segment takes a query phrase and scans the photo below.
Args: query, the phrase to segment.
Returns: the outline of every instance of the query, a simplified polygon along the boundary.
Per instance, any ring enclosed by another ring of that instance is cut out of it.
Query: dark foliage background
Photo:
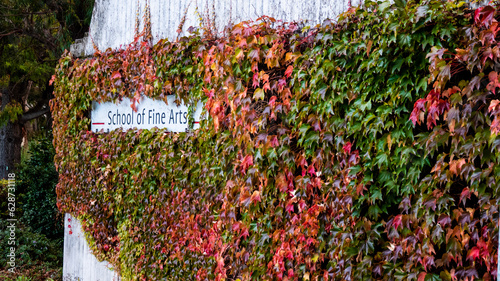
[[[19,167],[19,171],[16,175],[16,200],[15,215],[18,220],[16,224],[16,274],[11,274],[6,271],[9,267],[7,263],[11,245],[8,244],[11,231],[5,227],[10,223],[6,220],[12,217],[3,212],[0,221],[0,245],[1,249],[0,268],[6,270],[0,272],[0,277],[8,279],[23,275],[34,280],[46,280],[48,277],[59,281],[62,277],[63,247],[63,218],[56,206],[56,197],[55,188],[58,180],[58,176],[53,162],[54,150],[51,137],[40,137],[32,140],[26,158]],[[2,188],[1,194],[2,202],[6,202],[1,209],[7,211],[7,188]]]
[[[17,186],[19,192],[23,193],[23,213],[22,220],[26,226],[29,226],[34,232],[42,234],[50,238],[62,238],[64,229],[62,220],[63,218],[56,206],[57,197],[56,196],[55,187],[58,181],[58,174],[53,163],[53,159],[55,153],[51,138],[43,138],[37,141],[33,141],[30,148],[30,154],[29,159],[22,164],[18,175],[19,183]]]

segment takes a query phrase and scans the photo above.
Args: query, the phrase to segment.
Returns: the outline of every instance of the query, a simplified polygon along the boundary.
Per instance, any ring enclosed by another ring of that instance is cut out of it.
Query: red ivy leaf
[[[279,79],[278,82],[278,91],[281,92],[284,88],[286,85],[287,84],[285,79],[281,78],[283,79]]]
[[[255,72],[253,76],[252,82],[252,86],[255,88],[259,86],[260,84],[259,76],[257,72]]]
[[[249,52],[248,57],[249,58],[253,60],[260,61],[260,50],[258,49],[254,49]]]
[[[347,142],[343,147],[343,149],[346,154],[350,154],[351,152],[352,145],[351,142]]]
[[[396,231],[402,224],[402,215],[398,215],[396,216],[395,216],[393,220],[392,225]]]
[[[245,27],[243,30],[243,34],[245,37],[249,37],[252,33],[253,35],[253,29],[250,27]]]
[[[238,232],[240,229],[240,222],[235,222],[232,227],[232,229],[234,232]]]
[[[268,82],[264,84],[263,88],[264,92],[271,89],[270,87],[270,83]]]
[[[240,237],[246,238],[250,235],[249,234],[248,228],[244,227],[245,228],[242,228],[241,232]]]
[[[251,202],[255,204],[258,202],[261,202],[260,192],[258,191],[254,191],[252,195],[251,196]]]
[[[316,175],[316,171],[315,170],[314,165],[310,165],[307,171],[308,172],[310,176],[314,176]]]
[[[500,104],[500,100],[492,100],[488,108],[489,113],[491,113],[495,114],[496,113],[495,111],[499,109],[500,109],[499,104]]]
[[[361,183],[357,185],[356,190],[356,194],[358,195],[362,194],[360,195],[363,196],[364,191],[368,191],[368,190],[364,184]]]
[[[270,143],[271,147],[275,147],[279,146],[279,142],[278,141],[277,136],[273,136],[271,139]]]
[[[412,121],[413,125],[416,125],[416,123],[420,124],[422,120],[420,118],[420,112],[424,111],[425,107],[425,99],[421,98],[422,99],[418,99],[414,104],[414,108],[410,116],[410,120]]]
[[[439,100],[432,102],[432,103],[429,108],[428,112],[427,121],[427,125],[428,129],[430,129],[434,126],[436,125],[436,120],[439,119],[439,115],[443,114],[445,111],[449,110],[450,104],[449,106],[449,102],[445,100],[439,99]]]
[[[269,106],[273,107],[275,104],[277,98],[276,96],[272,96],[269,101]]]
[[[285,76],[288,78],[290,78],[291,75],[293,71],[293,66],[291,65],[289,65],[286,70],[285,72]]]
[[[214,97],[215,90],[213,89],[209,90],[205,88],[203,88],[203,91],[207,97],[212,98]]]
[[[115,73],[114,71],[111,77],[111,79],[118,79],[122,77],[119,71],[115,71]]]
[[[241,35],[243,30],[241,26],[239,25],[235,25],[231,33],[234,35]]]
[[[492,133],[495,134],[499,132],[500,132],[500,116],[497,115],[500,113],[500,101],[498,100],[492,100],[488,108],[489,113],[491,113],[494,117],[493,121],[491,123],[490,128]]]
[[[471,262],[475,260],[476,259],[478,259],[480,255],[480,251],[478,247],[472,247],[474,248],[470,249],[467,255],[467,260],[471,261]]]
[[[253,165],[253,156],[251,155],[246,155],[242,161],[241,164],[241,170],[243,174],[246,174],[247,169],[252,165]]]
[[[53,75],[52,76],[49,82],[49,86],[51,86],[55,80],[56,79],[56,75],[55,74]]]
[[[490,126],[490,129],[492,134],[496,134],[500,132],[500,119],[496,117],[495,117]]]
[[[303,212],[301,211],[304,210],[306,208],[306,204],[304,200],[302,199],[301,199],[298,204],[299,210],[299,212]]]
[[[488,28],[491,23],[495,12],[495,9],[491,6],[484,6],[486,7],[481,7],[476,10],[474,15],[474,19],[475,23],[479,25],[479,24],[484,25]]]
[[[461,193],[460,198],[460,202],[464,201],[463,202],[465,207],[465,199],[470,199],[471,195],[471,193],[469,189],[469,188],[465,187]]]

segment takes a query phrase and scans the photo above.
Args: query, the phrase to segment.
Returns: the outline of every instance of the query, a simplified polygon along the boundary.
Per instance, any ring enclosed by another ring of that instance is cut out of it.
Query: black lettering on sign
[[[160,118],[160,113],[156,113],[155,116],[154,124],[158,124],[160,121],[161,123]]]
[[[174,124],[175,122],[174,115],[174,111],[172,110],[170,111],[169,124]]]

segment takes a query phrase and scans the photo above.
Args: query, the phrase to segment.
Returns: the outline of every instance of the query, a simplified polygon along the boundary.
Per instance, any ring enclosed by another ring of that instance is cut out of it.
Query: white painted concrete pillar
[[[65,214],[64,223],[65,223],[64,238],[63,274],[63,281],[119,281],[120,279],[117,273],[113,272],[108,262],[99,262],[91,252],[86,240],[79,221],[69,214]]]

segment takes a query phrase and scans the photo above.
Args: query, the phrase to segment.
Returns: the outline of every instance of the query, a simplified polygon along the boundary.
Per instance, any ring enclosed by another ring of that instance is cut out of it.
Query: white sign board
[[[177,107],[174,94],[167,97],[168,104],[161,100],[156,100],[143,96],[136,106],[137,111],[134,111],[131,106],[132,102],[128,99],[123,100],[118,104],[112,102],[100,103],[94,102],[91,114],[91,129],[94,133],[102,131],[107,132],[121,128],[122,130],[133,129],[151,129],[155,127],[162,129],[166,129],[171,132],[187,132],[189,124],[188,107],[182,104]],[[203,105],[199,102],[194,110],[194,124],[193,129],[199,128],[199,123]]]

